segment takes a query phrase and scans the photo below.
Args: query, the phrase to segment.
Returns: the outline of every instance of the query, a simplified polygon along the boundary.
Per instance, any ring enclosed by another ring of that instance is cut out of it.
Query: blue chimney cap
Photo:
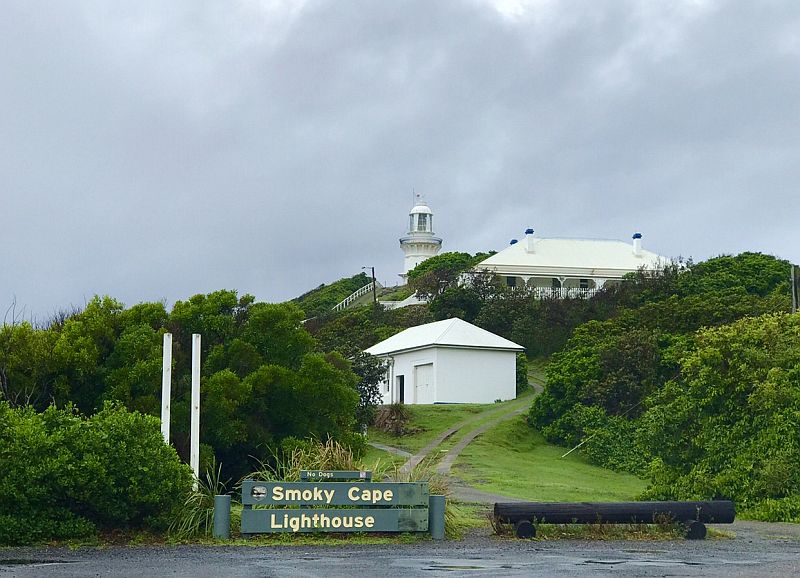
[[[632,238],[635,239],[640,239],[642,238],[642,234],[638,232],[635,232]]]
[[[525,234],[528,235],[530,235],[534,233],[534,229],[533,228],[529,228],[525,230]]]
[[[510,241],[510,245],[513,245],[517,243],[518,241],[517,239],[513,239]]]

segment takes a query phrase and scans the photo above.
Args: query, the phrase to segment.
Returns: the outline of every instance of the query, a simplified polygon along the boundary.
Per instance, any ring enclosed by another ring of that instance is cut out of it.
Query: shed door
[[[434,403],[433,378],[433,363],[429,364],[414,366],[415,403],[420,404],[430,404]]]

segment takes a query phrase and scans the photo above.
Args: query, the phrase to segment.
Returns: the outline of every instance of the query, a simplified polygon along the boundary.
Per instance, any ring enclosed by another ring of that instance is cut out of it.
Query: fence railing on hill
[[[373,282],[371,282],[357,290],[333,307],[333,311],[338,311],[342,310],[346,308],[355,301],[359,298],[373,290]]]

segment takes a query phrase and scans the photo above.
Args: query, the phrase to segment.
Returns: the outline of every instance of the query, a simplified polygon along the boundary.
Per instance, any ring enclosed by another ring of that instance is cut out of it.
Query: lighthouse
[[[404,280],[408,272],[427,259],[436,255],[441,248],[442,239],[434,236],[433,227],[433,213],[426,203],[417,195],[416,203],[409,213],[409,229],[405,236],[398,239],[405,256],[404,263],[404,270],[401,276]]]

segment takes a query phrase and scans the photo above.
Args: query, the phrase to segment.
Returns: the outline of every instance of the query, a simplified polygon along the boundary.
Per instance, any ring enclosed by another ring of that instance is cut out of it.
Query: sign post
[[[194,488],[196,491],[199,478],[199,447],[200,425],[200,400],[201,334],[192,334],[192,361],[191,394],[191,412],[190,435],[190,465],[195,477]]]
[[[161,422],[161,429],[165,442],[169,444],[170,428],[170,411],[171,391],[172,357],[172,333],[165,333],[163,337],[162,372],[162,399]]]

